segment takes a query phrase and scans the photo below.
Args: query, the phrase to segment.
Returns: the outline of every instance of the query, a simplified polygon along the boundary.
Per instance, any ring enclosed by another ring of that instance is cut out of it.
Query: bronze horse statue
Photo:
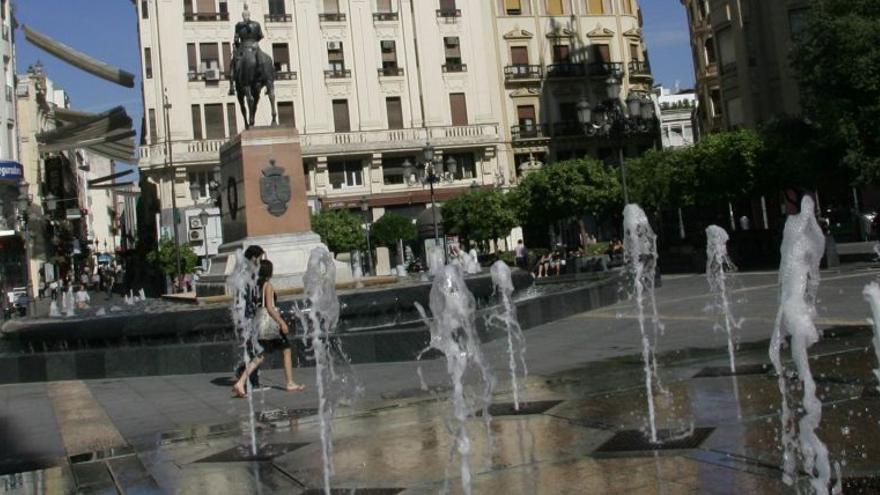
[[[259,42],[263,37],[260,24],[255,21],[251,21],[249,11],[245,8],[242,21],[235,26],[235,56],[232,62],[230,94],[235,91],[245,122],[245,127],[249,128],[255,125],[255,116],[261,94],[264,87],[270,101],[272,116],[272,126],[277,125],[277,115],[274,90],[275,72],[273,60],[259,48]]]

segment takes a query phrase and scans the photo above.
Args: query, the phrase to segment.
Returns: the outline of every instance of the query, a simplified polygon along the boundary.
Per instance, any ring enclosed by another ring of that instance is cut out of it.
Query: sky
[[[135,5],[129,0],[13,0],[19,24],[26,25],[76,49],[129,72],[137,76],[135,88],[130,89],[105,81],[66,64],[28,43],[20,30],[16,33],[17,71],[23,74],[29,65],[41,60],[49,77],[68,92],[74,108],[85,111],[99,112],[121,104],[125,106],[134,123],[136,130],[140,132],[142,109],[140,94],[140,67]],[[655,82],[672,88],[677,81],[681,88],[688,88],[694,85],[694,76],[685,11],[679,0],[641,0],[645,34]]]

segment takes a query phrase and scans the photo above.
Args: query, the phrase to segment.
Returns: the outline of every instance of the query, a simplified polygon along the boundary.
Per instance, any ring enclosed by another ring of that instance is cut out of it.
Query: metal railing
[[[436,9],[436,16],[439,18],[456,18],[461,17],[461,9]]]
[[[265,14],[264,18],[266,23],[292,23],[292,14],[270,14]]]
[[[323,13],[319,14],[319,18],[320,22],[342,22],[346,21],[346,13]]]
[[[296,71],[276,71],[275,78],[277,80],[283,81],[286,80],[297,80],[298,76]]]
[[[595,62],[590,65],[590,72],[591,76],[598,76],[602,77],[611,75],[618,76],[622,75],[623,71],[623,63],[617,62]]]
[[[467,64],[459,63],[448,63],[442,65],[442,71],[445,73],[454,73],[467,72]]]
[[[563,122],[557,122],[553,124],[553,137],[572,136],[580,136],[585,134],[585,125],[576,121],[565,121]]]
[[[191,22],[201,22],[224,21],[229,21],[229,16],[228,12],[200,12],[198,13],[184,13],[184,21]]]
[[[351,69],[331,69],[324,71],[325,79],[334,79],[351,78]]]
[[[400,18],[398,12],[377,12],[373,13],[373,17],[374,21],[396,21]]]
[[[506,80],[537,79],[541,79],[543,72],[541,65],[521,64],[515,64],[513,65],[509,65],[504,68],[504,75]]]
[[[549,137],[548,130],[546,124],[522,124],[520,125],[515,125],[511,127],[512,140],[540,139]]]
[[[380,77],[385,76],[400,76],[404,75],[404,69],[400,67],[386,67],[378,69],[378,74]]]
[[[646,75],[650,76],[651,74],[650,64],[645,61],[633,61],[629,63],[629,73],[632,75]]]
[[[578,63],[565,62],[552,64],[547,66],[546,74],[548,78],[555,77],[581,77],[585,75],[585,70],[583,65]]]

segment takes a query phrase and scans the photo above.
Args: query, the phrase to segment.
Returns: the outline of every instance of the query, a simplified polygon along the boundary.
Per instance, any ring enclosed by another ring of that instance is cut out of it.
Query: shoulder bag
[[[269,313],[265,305],[265,284],[262,292],[263,299],[262,303],[256,310],[254,318],[254,326],[258,341],[259,340],[272,340],[281,338],[280,327],[276,321],[272,317]]]

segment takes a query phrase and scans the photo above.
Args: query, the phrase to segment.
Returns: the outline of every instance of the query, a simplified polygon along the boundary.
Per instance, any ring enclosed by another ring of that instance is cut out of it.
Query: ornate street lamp
[[[454,182],[458,167],[457,161],[450,155],[445,163],[446,167],[444,172],[444,162],[436,153],[429,141],[422,149],[424,162],[414,165],[407,159],[403,162],[404,178],[408,185],[422,184],[423,188],[426,183],[429,187],[431,200],[434,230],[435,246],[443,244],[444,260],[448,262],[446,250],[445,241],[441,243],[439,233],[439,226],[437,222],[437,214],[434,187],[434,183],[450,183]]]
[[[372,253],[370,236],[371,224],[369,218],[369,203],[367,197],[363,196],[360,202],[360,207],[364,219],[364,223],[367,247],[367,276],[373,276],[372,257]]]
[[[203,239],[205,251],[204,256],[206,260],[209,255],[209,247],[207,233],[207,225],[211,215],[203,208],[198,215],[203,232]]]
[[[18,214],[20,225],[24,235],[25,251],[25,266],[27,290],[28,315],[35,316],[35,304],[33,290],[34,286],[31,271],[32,250],[29,226],[29,211],[31,203],[31,199],[29,193],[29,185],[25,180],[19,184],[18,210]]]

